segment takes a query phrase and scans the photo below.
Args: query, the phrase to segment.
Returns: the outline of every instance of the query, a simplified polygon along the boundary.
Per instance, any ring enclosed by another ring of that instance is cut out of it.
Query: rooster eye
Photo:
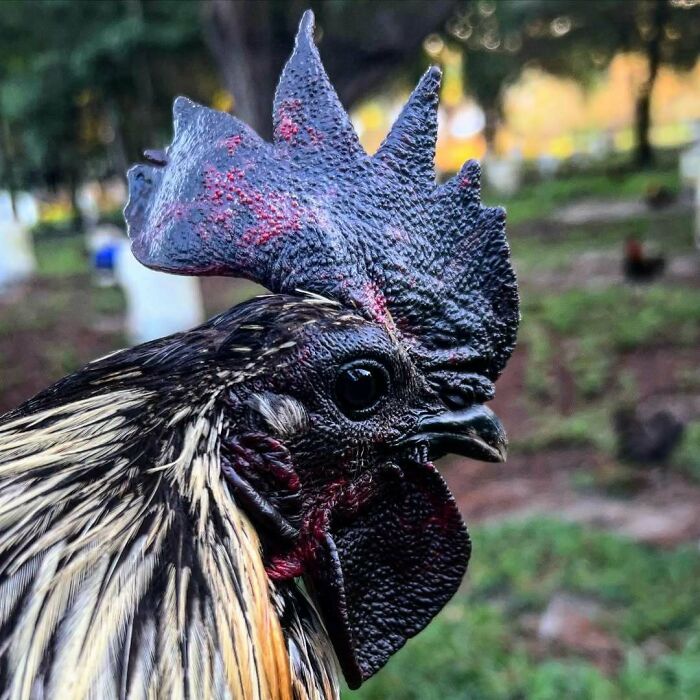
[[[389,379],[386,369],[376,362],[362,360],[345,365],[339,370],[335,384],[335,395],[338,406],[348,417],[360,419],[365,417],[379,402],[388,391]]]

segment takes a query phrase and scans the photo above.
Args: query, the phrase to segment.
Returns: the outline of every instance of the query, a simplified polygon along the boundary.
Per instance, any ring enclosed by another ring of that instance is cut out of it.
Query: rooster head
[[[493,384],[513,350],[519,318],[517,288],[505,236],[503,209],[481,206],[479,167],[472,161],[442,186],[435,182],[434,163],[440,71],[431,67],[421,79],[379,150],[370,157],[363,148],[326,74],[313,41],[313,14],[307,11],[302,19],[294,50],[281,76],[274,103],[274,141],[269,144],[236,118],[177,98],[174,109],[174,140],[168,148],[129,172],[130,198],[126,211],[134,255],[147,266],[180,274],[240,276],[256,280],[275,294],[252,304],[244,320],[218,340],[217,362],[246,360],[235,384],[225,389],[228,425],[275,440],[276,459],[293,463],[294,478],[285,482],[288,493],[261,477],[247,503],[254,510],[278,509],[284,532],[263,539],[271,579],[303,576],[320,610],[349,684],[355,688],[433,618],[459,587],[470,555],[469,539],[453,498],[431,460],[450,452],[488,461],[504,460],[506,443],[503,427],[485,404],[494,394]]]

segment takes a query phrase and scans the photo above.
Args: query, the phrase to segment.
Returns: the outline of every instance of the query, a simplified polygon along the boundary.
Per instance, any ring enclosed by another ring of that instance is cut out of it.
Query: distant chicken
[[[630,237],[625,242],[624,248],[623,267],[624,274],[626,279],[637,282],[651,281],[663,273],[665,266],[665,259],[662,255],[655,256],[647,254],[644,249],[643,243],[636,238]]]
[[[0,685],[2,698],[145,698],[326,699],[339,697],[337,659],[350,687],[357,688],[433,618],[459,587],[470,555],[470,542],[455,502],[431,461],[449,451],[489,461],[503,460],[507,441],[497,417],[484,405],[514,346],[519,315],[517,290],[505,239],[503,211],[480,205],[478,165],[469,162],[456,177],[438,188],[433,169],[440,73],[432,68],[424,75],[376,155],[366,155],[325,73],[313,42],[313,16],[307,11],[275,96],[273,143],[267,143],[234,117],[178,99],[174,107],[175,133],[168,150],[129,172],[130,200],[125,214],[136,258],[152,268],[184,274],[245,276],[274,292],[244,303],[197,328],[98,359],[0,419]]]
[[[656,184],[652,184],[647,187],[644,196],[644,200],[648,207],[654,210],[666,208],[675,202],[676,197],[672,191],[667,186]]]
[[[671,411],[663,409],[653,412],[649,415],[645,415],[638,410],[628,407],[621,407],[613,414],[613,423],[617,438],[617,451],[620,459],[640,464],[661,463],[666,461],[682,440],[684,429],[684,425]]]

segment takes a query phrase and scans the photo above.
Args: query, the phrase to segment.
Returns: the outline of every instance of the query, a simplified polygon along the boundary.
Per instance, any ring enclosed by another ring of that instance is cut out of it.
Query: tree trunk
[[[500,121],[500,113],[498,108],[493,106],[484,107],[484,114],[485,120],[483,133],[486,144],[487,153],[490,155],[496,155],[496,138]]]
[[[635,108],[635,151],[634,158],[636,166],[644,168],[653,165],[655,159],[653,149],[650,140],[651,117],[650,113],[651,99],[651,90],[645,88],[640,91],[640,93],[637,98]]]
[[[78,192],[81,182],[79,173],[79,169],[75,167],[71,164],[64,172],[66,173],[66,182],[68,189],[69,198],[72,211],[74,231],[76,233],[83,233],[87,228],[87,223],[78,202]]]
[[[3,157],[6,173],[6,178],[13,217],[17,218],[16,200],[17,188],[17,181],[15,169],[15,156],[11,138],[9,122],[2,117],[0,125],[0,153]]]
[[[652,28],[645,47],[648,66],[648,75],[638,94],[635,109],[635,164],[639,167],[648,167],[654,164],[654,152],[650,141],[651,119],[651,104],[653,90],[661,63],[661,55],[665,25],[669,14],[668,0],[655,0],[652,16]]]
[[[202,4],[206,40],[227,90],[234,96],[234,112],[265,138],[270,138],[272,131],[271,109],[274,92],[282,68],[290,53],[297,22],[306,6],[312,5],[316,11],[317,20],[323,31],[322,53],[328,73],[346,109],[383,85],[393,74],[419,55],[424,36],[441,29],[447,20],[461,5],[460,0],[397,0],[372,3],[331,3],[314,1],[280,2],[276,0],[208,0]]]
[[[226,88],[234,96],[234,113],[251,126],[264,138],[270,139],[272,133],[271,106],[276,82],[283,59],[279,54],[279,49],[273,41],[272,15],[275,11],[275,4],[267,0],[255,2],[232,2],[228,0],[210,0],[204,6],[205,17],[204,22],[206,40],[215,59]]]

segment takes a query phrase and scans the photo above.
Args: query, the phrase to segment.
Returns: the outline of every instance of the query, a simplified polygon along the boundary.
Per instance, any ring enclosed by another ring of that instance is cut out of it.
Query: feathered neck
[[[221,422],[212,403],[178,413],[149,391],[124,389],[96,395],[0,424],[0,680],[12,697],[28,697],[39,690],[49,697],[179,697],[292,698],[292,677],[286,644],[270,586],[263,567],[255,531],[233,502],[219,476],[218,444]],[[155,436],[143,436],[146,416],[157,410],[165,429],[154,449]]]

